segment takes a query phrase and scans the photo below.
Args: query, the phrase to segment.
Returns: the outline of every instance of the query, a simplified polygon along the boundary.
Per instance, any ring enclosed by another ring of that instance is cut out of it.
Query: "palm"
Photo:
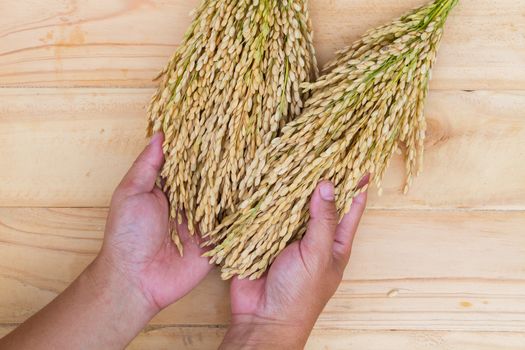
[[[284,310],[292,300],[296,300],[303,297],[308,291],[301,288],[305,283],[301,279],[308,278],[309,275],[308,270],[302,258],[300,240],[289,245],[276,259],[269,271],[268,274],[258,280],[249,280],[233,279],[231,286],[231,304],[233,314],[249,314],[260,317],[266,318],[272,315],[278,314],[280,310]],[[289,283],[293,281],[296,283]]]
[[[185,248],[183,258],[179,253],[169,234],[168,203],[164,194],[156,187],[152,192],[142,193],[130,196],[117,205],[113,205],[108,222],[116,229],[109,228],[109,232],[114,232],[108,238],[108,243],[112,245],[121,262],[125,269],[125,273],[137,279],[140,285],[159,307],[164,307],[183,296],[196,286],[208,272],[211,268],[206,259],[201,257],[203,250],[192,240],[196,239],[189,236],[186,224],[179,225],[178,231],[182,233]]]

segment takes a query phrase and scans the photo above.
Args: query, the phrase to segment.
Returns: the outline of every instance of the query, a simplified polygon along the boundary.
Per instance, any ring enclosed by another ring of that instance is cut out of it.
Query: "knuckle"
[[[336,226],[337,226],[339,220],[337,215],[335,212],[329,211],[331,212],[326,212],[322,219],[323,222],[325,226],[326,226],[329,228],[333,228]]]

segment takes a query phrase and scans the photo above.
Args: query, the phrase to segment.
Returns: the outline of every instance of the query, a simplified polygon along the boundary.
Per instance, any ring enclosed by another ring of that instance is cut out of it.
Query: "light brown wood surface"
[[[525,254],[525,236],[518,228],[525,227],[525,216],[520,211],[457,211],[369,210],[363,221],[351,261],[343,282],[317,323],[317,329],[376,330],[394,329],[411,331],[418,330],[432,331],[437,330],[521,332],[525,330],[525,270],[522,265]],[[0,324],[15,324],[22,321],[62,291],[94,257],[100,247],[107,209],[83,208],[71,209],[17,208],[2,208],[0,212],[0,251],[2,258],[0,269],[0,300],[10,300],[0,306]],[[220,281],[215,271],[189,296],[161,313],[151,323],[156,326],[212,325],[224,327],[228,322],[227,282]]]
[[[404,169],[400,158],[395,159],[386,177],[384,196],[378,197],[374,190],[342,285],[321,316],[309,342],[308,349],[397,349],[476,350],[525,348],[525,0],[462,0],[450,18],[439,56],[426,111],[429,123],[425,170],[406,197],[400,193]],[[11,330],[62,291],[94,257],[100,246],[111,192],[146,141],[144,135],[146,105],[155,85],[152,80],[176,47],[191,19],[188,14],[199,0],[112,0],[100,1],[58,0],[0,0],[0,167],[0,336]],[[214,271],[193,293],[158,315],[131,345],[129,349],[214,349],[221,340],[229,320],[228,286]],[[395,17],[426,0],[310,0],[318,58],[325,63],[336,49],[350,43],[368,29]]]
[[[191,19],[188,14],[200,0],[109,0],[101,1],[57,0],[40,1],[34,0],[3,0],[0,8],[5,15],[0,24],[0,83],[5,86],[118,86],[150,87],[154,85],[151,80],[162,67],[182,37]],[[525,22],[523,18],[524,0],[462,0],[449,22],[438,64],[435,70],[433,88],[445,89],[521,89],[525,80],[525,73],[522,68],[525,55]],[[384,23],[425,2],[425,0],[310,0],[310,7],[314,24],[316,45],[321,64],[331,58],[335,50],[349,44],[370,28]]]
[[[0,88],[0,136],[0,170],[0,206],[57,207],[95,207],[108,205],[112,191],[132,161],[146,143],[144,108],[153,90],[148,89],[84,88],[67,89],[43,88]],[[394,161],[385,180],[385,191],[382,198],[378,198],[375,191],[371,191],[371,208],[415,208],[525,209],[525,91],[432,91],[428,99],[427,114],[429,128],[426,143],[426,161],[423,176],[417,179],[410,193],[406,196],[401,193],[404,177],[404,164],[399,156]]]
[[[366,349],[374,350],[395,349],[426,350],[430,349],[439,350],[459,349],[466,350],[522,350],[525,335],[521,333],[509,332],[502,333],[486,332],[399,331],[358,331],[336,330],[314,330],[311,335],[306,350],[328,349],[333,350]],[[198,350],[216,349],[220,343],[226,331],[225,327],[191,327],[153,326],[146,329],[130,344],[129,349],[134,350],[152,349],[163,350],[179,349]],[[15,326],[0,326],[0,337],[12,330]]]

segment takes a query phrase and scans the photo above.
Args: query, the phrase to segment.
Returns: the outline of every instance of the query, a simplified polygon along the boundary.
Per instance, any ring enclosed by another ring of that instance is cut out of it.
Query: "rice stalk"
[[[238,210],[223,219],[220,225],[205,235],[206,245],[215,247],[207,253],[213,263],[222,264],[222,277],[226,279],[238,274],[242,278],[258,278],[289,243],[302,237],[309,217],[307,209],[310,195],[320,180],[327,179],[333,182],[336,188],[336,204],[341,216],[349,210],[353,198],[364,189],[357,188],[360,179],[367,173],[373,174],[371,179],[381,190],[381,180],[394,153],[404,144],[407,176],[404,191],[408,191],[413,178],[421,171],[426,125],[423,111],[431,73],[446,19],[458,0],[435,0],[429,4],[414,10],[391,23],[369,31],[357,42],[338,53],[333,61],[327,65],[317,82],[304,84],[305,89],[311,94],[300,117],[289,122],[282,130],[282,135],[273,140],[269,146],[260,148],[240,184],[240,197],[244,199]]]
[[[160,86],[152,98],[148,111],[149,117],[148,134],[163,130],[165,137],[163,148],[166,160],[159,179],[170,202],[170,218],[180,220],[183,212],[187,215],[190,233],[212,231],[225,215],[236,212],[239,201],[239,185],[246,173],[247,164],[251,163],[260,147],[269,147],[271,140],[280,134],[281,128],[301,113],[304,98],[299,85],[317,77],[317,68],[312,41],[311,25],[305,0],[204,0],[195,13],[195,17],[181,44],[160,76]],[[182,248],[177,233],[173,231],[173,237],[182,253]]]

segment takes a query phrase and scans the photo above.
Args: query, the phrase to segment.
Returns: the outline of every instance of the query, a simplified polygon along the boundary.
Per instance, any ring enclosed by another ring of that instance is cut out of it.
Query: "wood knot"
[[[444,122],[434,118],[427,118],[427,129],[426,134],[425,147],[433,147],[446,142],[451,138],[450,126]]]

